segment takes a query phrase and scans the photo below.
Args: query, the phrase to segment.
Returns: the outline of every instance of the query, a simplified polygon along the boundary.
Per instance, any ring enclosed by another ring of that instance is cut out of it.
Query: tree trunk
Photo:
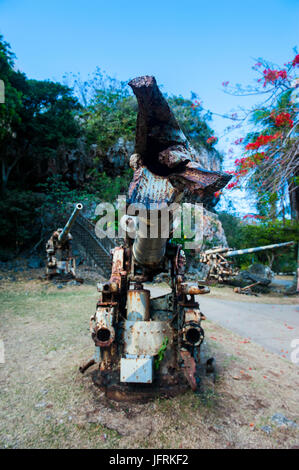
[[[298,241],[297,254],[297,266],[295,278],[296,278],[296,293],[299,294],[299,243]]]
[[[275,259],[275,255],[272,251],[271,253],[267,253],[266,256],[267,256],[268,264],[269,268],[272,269],[273,263]]]

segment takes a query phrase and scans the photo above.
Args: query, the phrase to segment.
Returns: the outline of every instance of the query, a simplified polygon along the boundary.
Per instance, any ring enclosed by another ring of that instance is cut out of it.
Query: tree
[[[42,194],[37,194],[30,191],[11,190],[6,193],[5,198],[1,198],[0,203],[0,259],[5,261],[11,257],[17,254],[27,246],[35,241],[40,232],[40,220],[39,213],[40,209],[44,203],[45,199]]]
[[[121,137],[127,140],[134,141],[137,113],[137,104],[135,98],[131,96],[124,83],[119,81],[115,85],[114,81],[106,88],[95,90],[95,94],[89,106],[84,110],[83,115],[86,125],[86,129],[89,141],[98,145],[100,152],[104,155],[111,146]]]
[[[295,245],[273,250],[268,250],[240,256],[234,258],[234,263],[240,267],[246,267],[254,261],[260,262],[268,265],[277,272],[283,271],[290,272],[296,270],[296,244],[299,240],[299,224],[290,220],[282,221],[277,220],[275,221],[263,220],[258,222],[254,220],[250,223],[228,213],[220,212],[219,217],[224,229],[230,249],[242,249],[256,247],[285,242],[294,241]]]
[[[77,147],[79,138],[83,134],[77,117],[80,107],[76,98],[72,96],[72,90],[61,84],[48,81],[26,80],[25,85],[22,91],[22,100],[23,106],[21,112],[21,121],[16,130],[17,134],[16,146],[24,159],[22,166],[23,181],[27,178],[31,178],[31,184],[38,182],[48,176],[49,166],[49,160],[56,161],[64,156],[66,152]]]
[[[102,155],[121,137],[126,141],[134,141],[138,106],[136,100],[126,82],[121,82],[106,75],[98,68],[93,76],[86,81],[82,81],[79,75],[72,76],[72,82],[77,94],[80,98],[82,103],[86,104],[82,114],[84,120],[89,142],[96,142]],[[191,99],[186,99],[180,96],[166,96],[169,103],[183,131],[192,144],[199,152],[204,148],[221,161],[221,156],[212,146],[217,140],[208,124],[210,117],[209,113],[204,113],[196,95],[192,93]]]
[[[299,238],[298,224],[294,224],[290,220],[283,222],[284,221],[279,221],[254,224],[243,224],[242,231],[242,243],[249,247],[260,246],[291,241],[298,242]],[[277,271],[281,271],[285,270],[290,271],[295,271],[296,267],[296,245],[292,246],[273,250],[262,251],[256,254],[258,260],[268,265]]]
[[[126,191],[130,178],[127,165],[121,168],[115,168],[107,160],[107,152],[121,139],[131,147],[134,142],[138,108],[136,100],[126,82],[119,81],[108,76],[98,68],[86,81],[82,80],[79,74],[66,77],[67,83],[72,85],[83,106],[81,116],[88,144],[96,144],[96,156],[94,160],[95,168],[90,171],[91,180],[88,187],[105,197],[109,197],[103,187],[107,181],[114,181],[113,195],[117,187]],[[213,132],[207,123],[210,118],[208,113],[203,113],[199,101],[193,102],[180,96],[166,96],[169,103],[183,131],[194,147],[200,152],[205,148],[216,159],[221,162],[222,156],[212,147],[216,140],[213,136]],[[197,98],[195,94],[191,94],[193,98]]]
[[[0,76],[4,83],[5,87],[5,102],[0,105],[0,144],[1,166],[1,185],[2,193],[4,193],[7,185],[8,179],[12,171],[19,160],[20,156],[13,153],[7,154],[6,149],[11,145],[15,138],[15,126],[19,123],[22,104],[21,96],[22,96],[21,92],[17,90],[13,84],[14,81],[23,80],[23,75],[14,71],[13,69],[14,63],[14,56],[10,49],[9,44],[5,42],[2,35],[0,35]]]
[[[77,144],[77,140],[81,132],[80,126],[76,115],[80,107],[78,101],[72,94],[72,90],[61,84],[48,81],[28,80],[24,74],[14,70],[14,57],[8,45],[0,35],[0,72],[5,84],[5,103],[0,105],[0,124],[1,186],[2,194],[6,193],[7,185],[14,171],[16,178],[20,184],[20,178],[24,185],[26,178],[35,174],[35,182],[40,175],[47,170],[47,163],[50,158],[59,158],[59,152],[61,148],[67,149],[74,148]]]
[[[209,112],[203,114],[203,109],[201,103],[199,102],[196,94],[191,93],[191,99],[186,99],[180,96],[175,96],[167,97],[169,103],[185,135],[187,136],[194,148],[200,152],[203,148],[214,154],[218,159],[222,161],[222,157],[212,146],[217,142],[217,138],[213,136],[213,132],[208,123],[211,119],[211,116]]]

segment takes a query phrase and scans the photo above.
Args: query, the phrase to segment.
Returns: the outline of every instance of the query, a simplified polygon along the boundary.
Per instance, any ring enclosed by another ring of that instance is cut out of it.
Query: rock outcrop
[[[207,249],[210,247],[220,246],[223,247],[228,247],[226,236],[222,225],[219,219],[217,214],[210,211],[204,208],[203,213],[203,232],[204,244],[203,249]]]

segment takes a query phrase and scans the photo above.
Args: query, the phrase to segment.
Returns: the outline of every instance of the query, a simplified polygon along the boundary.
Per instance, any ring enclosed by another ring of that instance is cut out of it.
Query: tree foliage
[[[48,81],[29,80],[23,73],[14,71],[14,57],[8,44],[0,37],[0,75],[5,84],[5,103],[0,105],[0,120],[1,124],[0,133],[1,177],[1,183],[2,195],[7,189],[7,185],[12,178],[20,185],[24,186],[36,183],[36,178],[32,180],[32,174],[41,178],[46,176],[49,160],[59,158],[59,152],[61,148],[68,149],[75,147],[81,132],[80,127],[75,115],[79,108],[79,104],[69,88],[61,84]]]
[[[99,69],[84,82],[78,74],[65,77],[65,84],[29,79],[26,75],[15,68],[15,57],[8,44],[0,35],[0,78],[5,82],[5,103],[0,105],[0,135],[1,183],[2,199],[0,209],[3,227],[1,242],[16,252],[35,242],[45,228],[47,223],[43,213],[58,213],[60,207],[80,199],[86,199],[114,201],[117,195],[126,193],[133,173],[128,167],[127,161],[119,168],[108,159],[108,154],[114,158],[113,149],[120,139],[129,144],[127,152],[133,150],[138,107],[137,102],[127,82],[121,82],[108,76]],[[193,94],[190,100],[175,95],[167,98],[184,132],[195,148],[199,150],[205,149],[221,160],[220,155],[212,148],[215,141],[212,130],[209,125],[209,114],[204,112],[198,102],[193,104],[192,99],[198,98]],[[80,172],[80,178],[69,180],[69,172]]]
[[[234,258],[234,263],[240,267],[245,267],[255,262],[260,262],[264,264],[269,265],[277,272],[284,271],[288,272],[296,270],[296,245],[299,241],[299,223],[295,221],[289,220],[283,221],[281,220],[247,223],[237,217],[227,213],[221,212],[219,216],[223,226],[230,249],[243,249],[262,246],[279,243],[294,241],[294,246],[281,248],[273,250],[262,251],[251,254],[244,255]]]
[[[44,203],[44,198],[42,194],[38,194],[31,191],[18,190],[14,189],[6,192],[5,198],[0,199],[0,258],[5,260],[12,256],[12,254],[17,254],[37,239],[40,233],[40,210]]]
[[[201,104],[194,93],[191,93],[191,99],[186,99],[181,96],[175,96],[167,97],[169,103],[184,133],[188,138],[194,148],[200,152],[205,149],[214,154],[222,161],[222,156],[214,149],[212,148],[212,144],[218,140],[213,136],[213,132],[208,123],[211,119],[210,113],[204,113]]]

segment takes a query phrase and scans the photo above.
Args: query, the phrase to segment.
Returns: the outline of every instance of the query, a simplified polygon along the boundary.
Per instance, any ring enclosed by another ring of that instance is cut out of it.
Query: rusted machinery
[[[100,296],[95,313],[90,320],[90,330],[95,346],[95,357],[79,369],[83,372],[96,363],[92,373],[94,383],[106,392],[107,396],[114,399],[134,400],[163,394],[170,395],[189,385],[195,391],[199,383],[198,370],[200,359],[200,350],[204,337],[202,323],[203,317],[196,296],[210,292],[207,287],[186,282],[184,277],[185,265],[185,255],[181,247],[168,242],[172,235],[166,236],[161,228],[162,206],[181,201],[189,195],[194,194],[204,200],[226,185],[230,178],[227,174],[205,170],[199,167],[194,153],[157,85],[154,77],[145,76],[134,79],[129,84],[137,98],[139,109],[137,125],[135,153],[129,162],[135,173],[129,189],[128,204],[137,208],[142,204],[147,210],[138,216],[139,225],[135,239],[127,238],[123,246],[116,247],[113,251],[112,272],[109,282],[99,285]],[[171,274],[171,282],[167,293],[155,297],[145,283],[151,281],[156,274],[164,272]],[[152,220],[155,220],[156,237],[151,239]],[[207,362],[210,369],[213,361]]]
[[[72,255],[72,236],[70,231],[79,214],[83,208],[83,204],[77,203],[71,216],[63,229],[59,228],[55,231],[53,233],[46,245],[47,260],[46,271],[47,278],[50,279],[57,277],[64,279],[76,278],[76,268],[75,259]]]
[[[286,246],[290,246],[295,243],[291,241],[289,242],[269,245],[245,249],[236,250],[232,250],[229,248],[218,247],[214,249],[207,250],[201,253],[199,260],[202,263],[206,264],[209,268],[206,280],[213,280],[221,283],[230,281],[233,278],[239,274],[239,270],[232,265],[232,264],[227,258],[235,256],[239,256],[245,254],[253,253],[265,250],[269,250],[279,248]]]
[[[220,283],[227,281],[238,274],[238,270],[234,268],[231,262],[227,260],[225,256],[229,250],[229,248],[216,247],[218,248],[203,251],[205,252],[200,253],[199,262],[204,264],[209,267],[205,273],[205,277],[204,281],[216,281]]]

